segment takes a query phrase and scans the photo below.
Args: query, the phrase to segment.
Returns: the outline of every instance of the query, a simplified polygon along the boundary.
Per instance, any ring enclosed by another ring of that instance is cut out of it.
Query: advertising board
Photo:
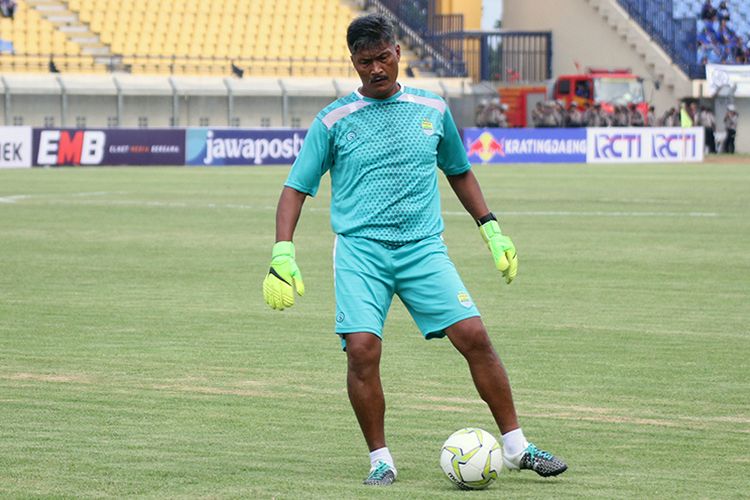
[[[473,163],[584,163],[586,159],[586,129],[580,128],[561,129],[543,128],[524,128],[520,129],[500,128],[465,128],[464,133],[464,143],[469,159]]]
[[[587,155],[586,159],[588,163],[646,163],[669,162],[702,162],[704,155],[704,131],[703,127],[683,128],[587,128]]]
[[[0,168],[20,168],[32,166],[32,131],[31,127],[0,127]]]
[[[56,166],[69,165],[73,166],[120,165],[147,166],[152,165],[184,165],[185,155],[185,129],[43,129],[35,128],[33,131],[34,157],[34,165],[43,166]]]
[[[184,161],[188,165],[214,166],[229,165],[269,165],[274,164],[287,165],[292,164],[298,155],[304,141],[307,129],[243,129],[231,128],[223,129],[189,128],[186,135],[187,151]]]

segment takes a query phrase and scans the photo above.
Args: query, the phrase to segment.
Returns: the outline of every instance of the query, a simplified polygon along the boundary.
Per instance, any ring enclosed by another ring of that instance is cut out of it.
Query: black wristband
[[[476,220],[477,226],[480,226],[488,222],[493,221],[491,220],[497,221],[497,219],[495,215],[491,212],[488,213],[488,214]]]

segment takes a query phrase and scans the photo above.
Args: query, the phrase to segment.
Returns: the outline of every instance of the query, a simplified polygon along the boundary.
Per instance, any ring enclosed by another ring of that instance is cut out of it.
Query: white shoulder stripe
[[[436,109],[443,115],[446,109],[446,104],[443,100],[421,96],[413,94],[408,93],[404,93],[398,97],[398,100],[401,101],[413,102]]]
[[[323,117],[322,121],[327,128],[329,129],[338,121],[370,104],[369,102],[361,99],[340,107],[330,112]]]

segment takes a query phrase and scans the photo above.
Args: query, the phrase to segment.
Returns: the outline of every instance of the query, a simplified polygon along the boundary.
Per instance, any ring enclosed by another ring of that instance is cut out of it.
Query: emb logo
[[[106,138],[105,132],[101,131],[85,130],[70,131],[64,130],[43,130],[40,134],[37,158],[37,164],[42,165],[97,165],[101,163],[104,157]]]

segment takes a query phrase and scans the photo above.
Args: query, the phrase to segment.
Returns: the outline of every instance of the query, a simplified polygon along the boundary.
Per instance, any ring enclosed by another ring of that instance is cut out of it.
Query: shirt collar
[[[404,92],[404,86],[398,82],[397,83],[399,86],[399,90],[391,96],[385,99],[379,99],[367,97],[360,93],[359,89],[355,90],[355,93],[359,99],[366,100],[364,101],[375,103],[385,103],[394,101],[398,99]]]

